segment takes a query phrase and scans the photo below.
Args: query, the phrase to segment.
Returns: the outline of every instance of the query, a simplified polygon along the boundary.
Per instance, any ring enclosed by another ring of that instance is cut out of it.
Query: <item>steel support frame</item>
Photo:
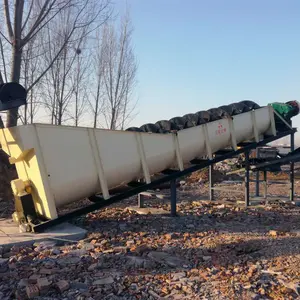
[[[266,201],[267,197],[267,191],[268,185],[267,176],[267,172],[265,169],[263,172],[263,177],[264,193],[264,198]]]
[[[290,181],[290,191],[289,195],[290,201],[294,201],[294,167],[295,163],[292,159],[290,162],[289,183]],[[267,189],[268,185],[267,174],[268,172],[265,170],[263,170],[263,181],[262,179],[263,185],[263,197],[267,204]],[[295,131],[292,131],[290,135],[290,148],[290,152],[293,152],[295,149]],[[257,170],[256,173],[256,182],[255,180],[256,186],[256,196],[258,197],[260,196],[259,191],[259,185],[260,181],[259,176],[259,170]],[[289,156],[279,159],[279,163],[281,161],[289,161]],[[265,165],[271,165],[272,161],[265,163]]]
[[[210,201],[213,201],[214,199],[214,183],[213,174],[214,166],[212,163],[209,167],[209,197]]]
[[[170,183],[171,185],[171,189],[170,187],[171,193],[171,215],[172,217],[176,217],[177,215],[177,192],[176,183],[176,179],[172,179]]]
[[[245,198],[245,205],[246,207],[250,206],[250,188],[249,183],[251,182],[250,177],[250,170],[249,155],[250,151],[246,150],[245,153],[245,187],[244,192]],[[263,184],[263,197],[267,204],[268,203],[267,198],[267,194],[268,184],[267,175],[268,171],[263,170],[263,180],[260,179],[260,171],[259,169],[255,171],[256,179],[252,182],[255,182],[255,193],[256,197],[260,197],[260,188],[259,183],[260,185],[261,180]],[[223,191],[227,190],[224,188],[218,188],[214,187],[213,176],[213,164],[209,166],[209,197],[210,201],[214,201],[214,191],[216,190]],[[289,194],[290,201],[294,201],[294,161],[291,161],[290,164],[290,196]],[[294,129],[290,134],[290,148],[289,146],[291,152],[295,150],[295,138],[294,138],[296,130]],[[283,158],[279,160],[287,160],[290,158]],[[273,163],[271,161],[269,164]]]
[[[145,207],[144,203],[145,197],[143,194],[144,193],[139,193],[138,196],[138,207],[140,208],[144,208]]]
[[[248,149],[247,151],[246,149],[245,154],[245,205],[246,207],[250,206],[250,173],[249,154],[250,154]]]
[[[255,193],[256,197],[259,197],[260,193],[260,173],[258,170],[256,173],[255,189]]]
[[[212,165],[227,159],[234,157],[251,150],[269,143],[296,132],[296,129],[292,129],[284,132],[278,132],[276,136],[270,136],[261,141],[250,143],[243,143],[243,147],[236,150],[233,150],[221,156],[215,156],[196,165],[194,165],[182,171],[179,171],[156,180],[129,190],[121,194],[115,195],[105,201],[102,197],[96,196],[90,197],[95,203],[71,212],[54,219],[43,222],[32,227],[32,232],[42,232],[48,228],[70,220],[74,218],[100,209],[106,207],[147,190],[152,189],[161,184],[168,182],[174,182],[171,185],[171,205],[171,211],[174,215],[174,209],[176,201],[176,179]],[[175,215],[176,213],[176,207],[175,209]]]
[[[290,201],[294,201],[294,163],[292,160],[290,163]],[[291,152],[295,150],[295,132],[292,132],[290,136],[290,150]]]
[[[171,215],[173,217],[177,216],[177,184],[176,179],[172,179],[170,183],[170,193]],[[146,196],[144,192],[142,192],[138,194],[138,207],[141,208],[145,208],[145,198],[150,195],[148,195]]]

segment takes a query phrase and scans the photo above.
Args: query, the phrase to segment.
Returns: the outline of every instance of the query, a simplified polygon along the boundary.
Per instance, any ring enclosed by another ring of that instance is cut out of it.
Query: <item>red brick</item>
[[[52,269],[49,269],[43,268],[41,269],[40,269],[39,273],[42,274],[47,275],[51,275],[53,273]]]
[[[42,276],[35,274],[31,275],[28,279],[29,283],[33,284],[37,283],[37,280]]]
[[[50,289],[51,284],[52,283],[48,281],[47,278],[39,278],[37,281],[37,285],[40,291],[44,291],[42,292],[48,291],[49,287]]]
[[[29,299],[39,296],[39,290],[37,286],[38,285],[28,285],[26,288],[26,293]]]
[[[56,285],[59,291],[62,293],[67,290],[69,289],[70,285],[68,281],[64,280],[61,280],[57,282]]]

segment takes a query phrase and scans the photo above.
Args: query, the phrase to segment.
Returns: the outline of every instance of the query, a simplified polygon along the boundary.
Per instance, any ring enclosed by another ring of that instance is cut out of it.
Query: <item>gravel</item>
[[[288,203],[278,202],[262,206],[257,206],[246,209],[234,202],[237,198],[223,194],[214,202],[199,200],[206,190],[191,185],[188,189],[180,188],[178,207],[178,217],[172,218],[167,214],[159,215],[154,214],[142,215],[127,207],[136,205],[136,199],[130,199],[103,210],[92,213],[77,220],[77,224],[87,229],[89,233],[85,240],[62,245],[59,241],[41,242],[31,246],[0,249],[0,283],[1,299],[129,299],[296,299],[300,297],[300,226],[299,222],[300,208]],[[168,202],[156,199],[146,200],[146,206],[167,211],[170,209]]]

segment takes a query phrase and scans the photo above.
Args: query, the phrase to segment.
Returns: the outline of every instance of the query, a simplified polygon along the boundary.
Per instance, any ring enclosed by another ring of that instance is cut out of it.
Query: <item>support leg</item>
[[[176,210],[177,195],[175,194],[177,194],[176,185],[176,179],[175,179],[170,182],[171,196],[171,216],[174,217],[177,215]]]
[[[143,194],[138,194],[138,207],[140,208],[144,208],[144,198]]]
[[[294,162],[291,162],[290,165],[290,201],[294,201]],[[295,142],[294,133],[292,133],[290,139],[291,137],[290,144],[290,150],[293,151],[294,151],[295,146],[294,143]]]
[[[263,171],[263,176],[265,177],[263,177],[264,193],[264,198],[267,204],[267,171]]]
[[[256,192],[256,197],[259,197],[260,193],[259,192],[260,184],[259,179],[260,181],[260,173],[258,170],[256,173],[256,190],[255,188]]]
[[[245,154],[245,205],[247,208],[250,204],[250,193],[249,176],[249,151],[246,151]]]
[[[210,201],[213,201],[214,199],[214,191],[213,186],[214,188],[213,173],[213,165],[210,165],[209,168],[209,195]]]

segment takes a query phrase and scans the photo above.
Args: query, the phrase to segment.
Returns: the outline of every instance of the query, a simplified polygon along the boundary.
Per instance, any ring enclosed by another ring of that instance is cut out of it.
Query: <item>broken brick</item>
[[[47,278],[39,278],[37,281],[37,285],[40,291],[49,291],[47,290],[49,289],[51,285],[51,281],[50,283]]]
[[[70,285],[68,281],[64,280],[61,280],[57,282],[56,285],[56,286],[61,293],[63,293],[65,291],[69,289]]]
[[[52,269],[43,268],[41,269],[40,269],[39,273],[42,274],[46,275],[50,275],[54,272],[53,271]]]
[[[31,285],[26,286],[26,293],[29,299],[39,296],[39,290],[37,285],[33,285],[29,284]]]
[[[98,263],[93,263],[95,264],[91,264],[88,268],[88,271],[93,271],[97,269],[98,265]]]
[[[35,274],[31,275],[28,279],[29,283],[32,284],[36,284],[38,279],[40,278],[40,275]]]

